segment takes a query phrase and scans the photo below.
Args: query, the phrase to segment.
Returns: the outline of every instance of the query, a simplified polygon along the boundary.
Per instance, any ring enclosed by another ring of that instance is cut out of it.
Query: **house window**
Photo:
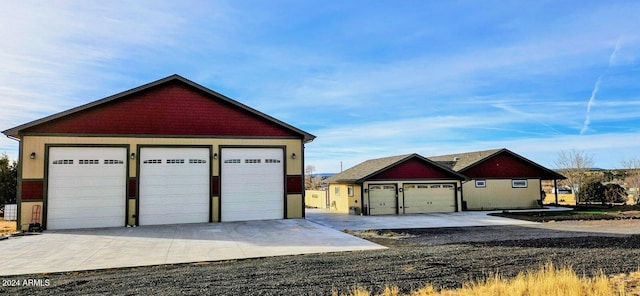
[[[347,186],[348,196],[352,197],[353,195],[354,197],[354,187],[352,185],[348,185],[350,186]]]
[[[478,188],[485,188],[486,186],[486,180],[482,179],[478,179],[480,180],[475,180],[475,187]]]
[[[528,186],[527,180],[525,179],[513,179],[512,182],[512,188],[527,188]]]
[[[340,187],[338,186],[336,186],[334,190],[335,190],[335,195],[339,196],[340,194]]]

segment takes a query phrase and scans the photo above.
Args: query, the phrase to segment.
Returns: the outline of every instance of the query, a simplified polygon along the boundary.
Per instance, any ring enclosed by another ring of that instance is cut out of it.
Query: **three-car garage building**
[[[304,217],[303,175],[304,144],[315,139],[312,135],[177,75],[172,76],[51,116],[4,131],[5,135],[20,141],[19,148],[18,222],[23,228],[31,222],[41,223],[47,229],[67,229],[76,228],[276,219]]]

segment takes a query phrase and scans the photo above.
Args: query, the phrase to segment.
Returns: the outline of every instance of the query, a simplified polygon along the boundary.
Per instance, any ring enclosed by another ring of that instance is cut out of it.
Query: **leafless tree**
[[[311,165],[307,165],[305,169],[305,189],[308,190],[316,190],[320,188],[320,184],[322,180],[323,179],[319,176],[313,176],[313,172],[316,170],[315,166]]]
[[[626,160],[621,162],[622,167],[625,171],[625,182],[628,184],[627,189],[634,192],[634,197],[636,204],[638,203],[640,191],[640,159],[634,158]]]
[[[587,180],[587,172],[594,167],[593,155],[577,149],[573,148],[569,150],[563,150],[559,152],[555,164],[556,168],[567,178],[566,181],[572,189],[575,196],[577,197],[580,190],[580,186]],[[578,200],[576,197],[576,203]]]

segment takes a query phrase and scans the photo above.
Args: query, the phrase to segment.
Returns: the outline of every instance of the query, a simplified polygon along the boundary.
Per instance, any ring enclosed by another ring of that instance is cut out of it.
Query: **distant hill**
[[[323,178],[323,179],[326,178],[330,177],[336,174],[334,173],[316,173],[311,175],[314,177],[319,176]]]

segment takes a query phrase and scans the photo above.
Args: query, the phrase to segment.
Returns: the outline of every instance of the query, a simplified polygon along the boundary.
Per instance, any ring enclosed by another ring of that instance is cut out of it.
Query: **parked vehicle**
[[[562,186],[557,188],[557,193],[560,194],[571,194],[572,192],[571,188]],[[556,188],[552,188],[551,193],[556,193]]]

